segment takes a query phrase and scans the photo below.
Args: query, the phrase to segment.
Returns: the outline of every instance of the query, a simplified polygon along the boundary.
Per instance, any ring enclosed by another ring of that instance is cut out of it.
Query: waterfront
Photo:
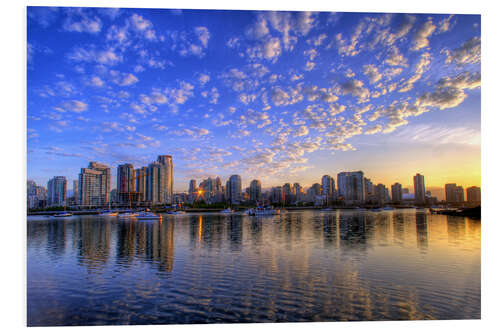
[[[75,216],[63,219],[36,217],[28,217],[27,280],[28,326],[51,325],[161,324],[172,323],[259,322],[365,320],[464,319],[480,318],[481,221],[455,216],[432,215],[413,209],[378,212],[344,210],[327,212],[315,211],[294,211],[282,216],[264,217],[212,214],[187,214],[183,216],[164,216],[163,221],[140,222],[95,216]]]

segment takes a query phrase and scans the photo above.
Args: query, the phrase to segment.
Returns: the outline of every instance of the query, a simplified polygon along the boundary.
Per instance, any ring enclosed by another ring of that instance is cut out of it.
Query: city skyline
[[[268,188],[290,181],[313,185],[324,175],[335,175],[346,170],[363,170],[374,182],[389,185],[399,181],[404,187],[412,187],[411,177],[417,172],[426,176],[426,188],[444,188],[444,184],[457,183],[464,187],[480,186],[480,19],[479,15],[389,14],[171,10],[130,9],[28,8],[28,178],[42,185],[56,174],[72,181],[80,167],[90,160],[100,161],[111,167],[111,187],[116,189],[116,167],[120,164],[146,165],[158,155],[167,152],[176,160],[174,191],[186,191],[190,179],[241,174],[245,188],[252,179],[259,179]]]

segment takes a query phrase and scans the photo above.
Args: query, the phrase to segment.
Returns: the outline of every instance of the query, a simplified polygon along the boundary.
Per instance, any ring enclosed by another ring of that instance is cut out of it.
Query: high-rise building
[[[466,190],[467,196],[467,202],[472,203],[480,203],[481,201],[481,191],[480,187],[474,186],[470,187],[469,186]]]
[[[242,185],[241,184],[241,177],[238,175],[231,175],[226,185],[227,198],[230,202],[232,204],[239,204],[241,200]]]
[[[48,187],[47,185],[48,193],[48,206],[62,206],[66,205],[67,187],[67,179],[63,176],[56,176],[48,181]]]
[[[377,184],[374,188],[375,195],[376,201],[379,205],[382,205],[390,201],[390,196],[388,199],[388,190],[385,185],[381,184]]]
[[[329,204],[333,201],[335,200],[335,183],[334,178],[328,175],[324,175],[322,178],[321,182],[322,188],[322,193],[325,197],[326,203]]]
[[[365,195],[365,201],[367,202],[374,203],[376,202],[376,198],[375,193],[374,186],[371,180],[365,177],[364,179]]]
[[[191,204],[192,203],[196,200],[197,196],[197,192],[198,190],[195,179],[191,179],[189,183],[188,196],[188,200]]]
[[[302,202],[304,199],[304,195],[302,186],[298,183],[294,183],[293,186],[293,192],[295,195],[295,201],[298,202]]]
[[[80,173],[78,182],[79,198],[79,204],[85,206],[106,206],[110,201],[110,195],[111,187],[110,189],[111,173],[110,169],[107,165],[96,162],[90,162],[88,168],[82,168]]]
[[[285,202],[285,197],[283,189],[281,186],[276,186],[278,187],[273,187],[271,190],[270,201],[274,204],[284,204]]]
[[[173,197],[173,166],[172,157],[169,155],[160,155],[155,162],[149,164],[146,171],[146,180],[145,184],[146,190],[146,201],[152,204],[157,204],[164,203],[171,204]]]
[[[162,178],[160,181],[161,190],[160,188],[160,198],[161,202],[172,203],[173,195],[173,163],[171,155],[159,155],[157,161],[162,165],[164,169],[161,173],[162,174]]]
[[[463,203],[465,200],[464,190],[462,186],[457,186],[456,191],[456,199],[458,203]]]
[[[136,195],[135,172],[134,168],[132,164],[127,163],[125,164],[118,165],[117,170],[117,189],[120,203],[124,204],[137,201]]]
[[[140,167],[142,168],[135,169],[135,190],[137,194],[137,202],[142,202],[146,201],[146,192],[147,172],[148,168],[146,167]]]
[[[292,187],[293,186],[289,183],[285,183],[282,187],[284,198],[284,203],[288,205],[289,204],[293,201],[294,201],[294,195]]]
[[[340,172],[337,176],[338,195],[340,199],[349,204],[356,203],[363,203],[365,200],[365,194],[364,175],[362,171],[358,171],[354,172]]]
[[[415,203],[422,204],[426,203],[425,202],[425,185],[424,176],[418,173],[413,177],[414,189],[414,197]]]
[[[151,204],[158,204],[162,202],[160,198],[161,196],[160,191],[161,193],[162,183],[160,179],[162,174],[162,165],[156,161],[149,164],[147,168],[146,177],[146,201]]]
[[[73,195],[75,202],[75,203],[79,203],[79,199],[78,196],[79,192],[78,187],[78,180],[73,180]]]
[[[27,180],[27,208],[32,209],[41,208],[46,206],[48,197],[48,192],[46,188],[42,186],[37,186],[35,182],[31,180]]]
[[[402,195],[403,193],[402,186],[401,184],[396,182],[396,183],[391,186],[392,201],[397,203],[402,201],[403,199]]]
[[[259,180],[255,180],[255,179],[250,182],[249,191],[250,197],[250,201],[254,202],[254,203],[262,201],[261,200],[262,192],[261,183]]]
[[[450,184],[445,184],[445,198],[446,202],[450,203],[454,203],[458,202],[457,193],[457,185],[454,183],[448,183]]]

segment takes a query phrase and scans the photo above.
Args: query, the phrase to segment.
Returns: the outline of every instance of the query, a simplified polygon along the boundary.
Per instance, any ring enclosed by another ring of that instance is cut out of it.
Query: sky
[[[438,189],[450,182],[466,187],[481,184],[480,116],[481,100],[481,25],[480,15],[403,14],[310,12],[27,7],[27,177],[44,186],[52,176],[63,175],[71,182],[90,161],[106,162],[112,169],[112,185],[116,183],[116,166],[123,163],[145,166],[161,154],[171,154],[174,162],[174,191],[187,191],[189,179],[200,180],[209,176],[219,176],[225,181],[231,174],[241,174],[244,187],[253,179],[260,179],[265,188],[289,182],[298,182],[307,187],[326,174],[336,177],[337,172],[361,170],[375,183],[411,185],[416,172],[424,174],[427,187]]]

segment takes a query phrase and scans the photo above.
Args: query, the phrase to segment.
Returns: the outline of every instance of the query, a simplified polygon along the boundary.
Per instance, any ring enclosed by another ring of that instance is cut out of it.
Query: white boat
[[[68,217],[73,216],[73,214],[68,212],[60,212],[62,213],[58,213],[51,215],[54,217]]]
[[[394,210],[394,208],[389,206],[385,206],[387,207],[383,207],[383,210],[390,211],[390,210]]]
[[[137,213],[132,211],[128,211],[126,212],[120,213],[118,216],[122,218],[133,218],[137,216],[139,214]]]
[[[231,214],[235,212],[231,209],[229,208],[227,208],[219,212],[222,214]]]
[[[281,213],[282,212],[278,209],[274,209],[273,207],[258,207],[249,209],[245,212],[247,215],[254,216],[263,216],[280,215]]]
[[[183,211],[178,210],[176,211],[170,211],[166,214],[175,215],[182,215],[186,213],[187,212]]]
[[[161,220],[162,218],[163,217],[159,214],[156,214],[151,212],[147,212],[147,211],[145,212],[141,212],[136,215],[137,220],[138,219],[145,220]]]

